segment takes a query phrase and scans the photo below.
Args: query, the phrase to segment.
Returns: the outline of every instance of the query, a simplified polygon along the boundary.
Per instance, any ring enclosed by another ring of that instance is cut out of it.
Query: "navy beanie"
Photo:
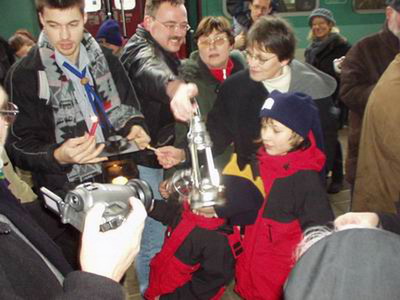
[[[112,19],[108,19],[103,22],[98,31],[96,35],[96,40],[103,39],[108,43],[111,44],[118,46],[122,46],[123,41],[122,36],[118,22]]]
[[[335,25],[336,25],[336,22],[332,13],[329,9],[323,8],[316,8],[318,9],[314,9],[309,16],[308,21],[310,28],[311,26],[312,18],[315,17],[322,17],[329,21]]]
[[[390,6],[398,12],[400,12],[400,0],[386,0],[386,4],[389,6]]]
[[[264,103],[260,113],[260,117],[266,117],[271,118],[281,123],[295,132],[305,139],[309,136],[310,129],[313,133],[316,141],[317,147],[323,151],[324,149],[323,142],[322,129],[320,123],[319,111],[311,97],[302,93],[282,93],[274,89],[269,95],[269,96]]]

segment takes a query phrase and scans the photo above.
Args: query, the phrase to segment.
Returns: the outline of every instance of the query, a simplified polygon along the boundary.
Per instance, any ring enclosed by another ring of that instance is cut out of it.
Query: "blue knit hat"
[[[324,150],[322,131],[320,123],[319,111],[311,97],[302,93],[282,93],[276,90],[275,90],[270,93],[268,98],[265,100],[260,113],[260,117],[269,117],[281,123],[295,132],[305,139],[306,139],[311,129],[313,133],[316,141],[318,149]]]
[[[389,6],[390,6],[398,12],[400,12],[400,0],[386,0],[386,4]]]
[[[118,22],[112,19],[108,19],[103,22],[98,31],[96,35],[96,40],[105,39],[106,42],[117,46],[122,46],[123,39],[122,36]]]
[[[311,27],[312,19],[312,18],[317,17],[322,17],[329,21],[335,25],[336,25],[336,22],[334,18],[333,14],[329,9],[323,8],[317,8],[312,11],[308,19],[309,26]]]

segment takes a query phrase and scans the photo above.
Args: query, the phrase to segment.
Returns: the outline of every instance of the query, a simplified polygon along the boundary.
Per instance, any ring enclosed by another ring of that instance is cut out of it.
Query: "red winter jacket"
[[[316,176],[306,177],[313,180],[304,185],[321,187],[321,183],[318,173],[323,167],[325,160],[324,154],[316,147],[313,137],[310,133],[311,146],[304,150],[295,151],[283,156],[269,156],[262,147],[259,151],[260,174],[263,180],[266,196],[263,205],[259,211],[255,224],[246,227],[244,238],[242,242],[244,253],[238,258],[236,266],[236,283],[235,290],[245,299],[255,300],[260,299],[276,300],[282,298],[282,287],[293,265],[293,253],[302,236],[303,219],[311,220],[306,215],[314,215],[313,209],[321,209],[326,221],[330,221],[332,214],[326,198],[312,198],[306,195],[313,191],[295,188],[305,182],[293,182],[293,178],[297,181],[304,180],[303,176],[295,176],[300,172],[312,172]],[[299,193],[303,195],[300,200],[296,197],[291,198],[285,197],[276,197],[277,193],[275,186],[285,187],[285,191],[278,191],[279,195],[290,195]],[[288,194],[286,189],[295,189]],[[322,205],[314,202],[327,202]],[[281,208],[286,211],[273,211]],[[283,202],[286,206],[280,206]],[[275,216],[281,216],[280,220]],[[314,223],[320,223],[319,219]],[[276,203],[269,203],[270,200]]]

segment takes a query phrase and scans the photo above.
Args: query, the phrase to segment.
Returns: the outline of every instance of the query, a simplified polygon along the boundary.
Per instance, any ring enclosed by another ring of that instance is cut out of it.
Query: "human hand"
[[[171,111],[173,112],[175,119],[182,121],[189,121],[193,114],[197,104],[191,102],[191,98],[195,97],[199,93],[196,85],[192,83],[181,83],[177,88],[172,99],[170,103]]]
[[[193,211],[194,214],[209,218],[218,217],[215,210],[213,206],[207,206],[209,207],[204,207],[198,208],[194,210]]]
[[[138,199],[131,197],[129,200],[132,207],[132,210],[125,221],[118,228],[104,232],[100,232],[100,226],[102,222],[102,218],[105,208],[103,204],[97,204],[90,209],[86,217],[82,238],[82,243],[80,255],[80,259],[82,271],[88,272],[107,277],[115,281],[119,282],[133,261],[140,249],[140,243],[145,219],[147,214],[143,205]]]
[[[57,161],[61,164],[85,164],[96,163],[107,160],[107,157],[97,157],[102,151],[106,145],[102,144],[96,146],[96,141],[94,136],[90,136],[87,132],[83,136],[66,140],[62,145],[55,150],[53,155]]]
[[[379,223],[379,216],[375,213],[370,212],[360,213],[350,213],[352,212],[339,216],[339,217],[335,219],[334,223],[335,227],[339,230],[349,225],[359,225],[367,227],[377,227]]]
[[[333,60],[333,63],[334,71],[339,74],[341,73],[341,69],[343,61],[345,60],[345,56],[343,56],[339,58]]]
[[[243,49],[245,47],[246,43],[246,37],[244,33],[245,32],[243,32],[239,34],[235,37],[234,48],[237,49]]]
[[[163,147],[158,148],[155,152],[156,155],[159,163],[163,168],[168,169],[173,167],[185,160],[185,151],[182,149],[177,148],[172,146],[165,146]]]
[[[168,184],[169,180],[165,180],[161,182],[159,186],[159,191],[161,195],[164,199],[168,199],[170,195],[169,188],[168,189]]]
[[[150,138],[142,127],[138,125],[134,125],[133,127],[132,125],[130,132],[127,136],[126,138],[130,141],[134,141],[140,150],[142,150],[146,148],[149,144],[151,140]]]

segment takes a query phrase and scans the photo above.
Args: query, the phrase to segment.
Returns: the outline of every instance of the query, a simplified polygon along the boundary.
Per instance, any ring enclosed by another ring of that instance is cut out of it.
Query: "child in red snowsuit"
[[[333,220],[333,214],[327,198],[320,174],[324,174],[323,169],[326,157],[316,144],[323,146],[322,142],[318,112],[310,96],[299,93],[281,93],[277,91],[273,91],[263,105],[260,115],[262,119],[261,138],[263,145],[258,151],[259,171],[264,185],[265,197],[254,224],[246,226],[242,244],[244,251],[237,261],[236,270],[236,282],[235,291],[245,299],[264,299],[273,300],[282,298],[282,289],[285,281],[294,263],[293,253],[302,236],[304,229],[310,226],[321,225]]]
[[[181,203],[170,200],[166,201],[156,200],[153,209],[148,215],[168,226],[166,235],[162,249],[152,260],[150,264],[150,271],[149,286],[145,293],[145,299],[179,299],[183,300],[190,299],[220,299],[227,285],[234,279],[234,272],[235,256],[240,254],[241,248],[239,231],[225,224],[225,220],[221,218],[201,216],[192,212],[187,201]]]

